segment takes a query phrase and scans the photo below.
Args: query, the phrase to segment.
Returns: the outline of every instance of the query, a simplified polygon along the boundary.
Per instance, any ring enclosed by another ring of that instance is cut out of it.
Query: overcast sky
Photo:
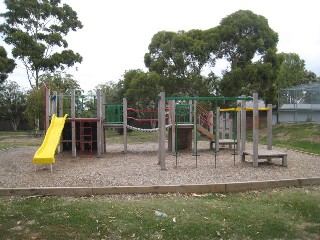
[[[217,26],[222,18],[238,10],[250,10],[267,18],[271,28],[279,34],[278,52],[297,53],[306,62],[306,69],[315,72],[319,77],[320,73],[320,19],[319,14],[320,4],[319,0],[293,0],[289,1],[273,0],[225,0],[221,1],[207,0],[114,0],[107,1],[99,0],[81,1],[77,0],[61,0],[70,5],[78,14],[78,18],[84,25],[83,29],[70,33],[67,37],[70,49],[81,54],[83,58],[83,62],[77,66],[78,72],[73,69],[68,70],[80,84],[81,88],[85,90],[90,90],[100,83],[111,81],[117,82],[122,76],[126,70],[135,69],[144,69],[144,55],[147,51],[153,35],[161,30],[172,31],[198,29],[204,30]],[[25,87],[29,86],[25,71],[20,65],[9,78],[18,82]],[[218,75],[223,69],[223,64],[217,64],[215,71]],[[0,1],[0,11],[4,11],[4,2]],[[4,45],[1,40],[0,45]],[[5,47],[9,52],[9,47]]]

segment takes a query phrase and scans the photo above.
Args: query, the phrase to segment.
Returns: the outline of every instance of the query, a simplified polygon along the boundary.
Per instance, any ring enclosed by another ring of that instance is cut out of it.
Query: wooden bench
[[[227,145],[229,148],[230,149],[232,149],[232,147],[234,144],[237,145],[237,140],[229,139],[219,139],[219,147],[220,145],[225,146]],[[210,144],[210,149],[214,148],[213,147],[213,143],[214,145],[215,141],[211,141]]]
[[[281,158],[282,160],[282,166],[287,167],[287,153],[276,151],[278,150],[260,150],[259,148],[258,155],[258,159],[264,159]],[[251,155],[253,158],[253,150],[246,150],[245,152],[244,150],[242,157],[242,161],[245,161],[245,156],[247,155]]]

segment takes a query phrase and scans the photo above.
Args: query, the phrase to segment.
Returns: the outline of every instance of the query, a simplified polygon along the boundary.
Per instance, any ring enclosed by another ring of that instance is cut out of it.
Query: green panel
[[[105,115],[106,113],[105,119],[105,123],[108,124],[122,124],[123,122],[123,105],[107,104],[109,105],[105,105]]]
[[[176,107],[175,112],[176,110],[176,122],[179,124],[188,124],[192,123],[192,119],[190,119],[190,111],[191,105],[189,104],[177,104]]]

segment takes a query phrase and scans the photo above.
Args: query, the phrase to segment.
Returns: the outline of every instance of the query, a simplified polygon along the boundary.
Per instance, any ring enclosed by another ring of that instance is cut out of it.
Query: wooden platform
[[[224,146],[228,146],[229,149],[232,149],[232,147],[234,144],[237,145],[237,140],[229,139],[219,139],[219,147],[220,145]],[[211,141],[210,144],[210,148],[213,148],[213,143],[214,145],[215,141]]]
[[[278,150],[260,150],[259,148],[258,155],[258,159],[264,159],[281,158],[282,160],[282,166],[288,167],[287,166],[287,153],[276,151]],[[242,161],[245,161],[245,157],[246,155],[250,155],[253,156],[253,150],[245,150],[242,156]]]

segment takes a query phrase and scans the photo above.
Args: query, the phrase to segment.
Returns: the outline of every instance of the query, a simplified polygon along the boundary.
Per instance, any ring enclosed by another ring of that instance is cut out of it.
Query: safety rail
[[[198,124],[208,129],[213,126],[214,126],[213,121],[212,122],[208,119],[212,118],[213,120],[214,115],[212,114],[208,111],[202,107],[198,105],[197,107],[198,117]]]

